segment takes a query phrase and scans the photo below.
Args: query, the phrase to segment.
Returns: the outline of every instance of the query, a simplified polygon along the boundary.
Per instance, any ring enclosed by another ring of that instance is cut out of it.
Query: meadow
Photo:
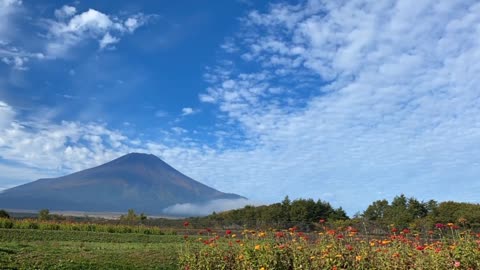
[[[65,230],[15,229],[0,229],[0,269],[178,269],[178,251],[183,244],[183,238],[175,235],[160,235],[133,233],[116,233],[88,231]]]
[[[242,270],[293,269],[467,269],[480,269],[480,234],[472,232],[468,227],[451,223],[443,224],[438,222],[427,231],[418,231],[406,228],[400,228],[390,225],[388,233],[374,235],[353,226],[341,226],[337,223],[321,220],[314,225],[315,229],[303,233],[297,226],[283,230],[275,229],[257,230],[233,228],[204,228],[186,221],[179,228],[161,229],[155,226],[96,224],[66,221],[43,221],[31,219],[18,220],[12,219],[0,219],[0,269],[182,269],[186,270],[201,269],[207,270],[220,269]]]

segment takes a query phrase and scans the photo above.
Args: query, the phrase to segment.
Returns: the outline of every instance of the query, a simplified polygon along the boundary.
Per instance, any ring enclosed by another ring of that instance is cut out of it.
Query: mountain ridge
[[[104,164],[57,178],[45,178],[5,190],[0,195],[0,208],[35,209],[47,208],[53,210],[90,211],[104,212],[109,211],[125,211],[130,208],[150,214],[162,214],[162,209],[176,204],[193,203],[199,204],[218,199],[246,199],[239,195],[231,193],[224,193],[192,179],[177,170],[153,154],[130,153]]]

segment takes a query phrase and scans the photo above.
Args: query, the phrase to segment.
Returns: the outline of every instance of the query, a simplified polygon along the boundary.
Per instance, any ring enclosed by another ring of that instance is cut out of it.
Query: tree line
[[[290,200],[288,196],[281,202],[268,205],[255,206],[248,205],[243,208],[217,213],[202,217],[191,217],[184,219],[149,218],[143,213],[137,214],[133,209],[129,209],[127,214],[121,216],[119,220],[106,220],[97,218],[81,217],[74,217],[75,221],[114,224],[140,224],[172,228],[181,228],[184,221],[188,220],[192,226],[199,229],[204,228],[222,228],[226,227],[239,228],[272,228],[283,229],[296,226],[303,230],[316,229],[322,223],[329,223],[335,226],[350,226],[365,227],[366,231],[378,229],[385,231],[392,227],[399,228],[410,228],[427,231],[437,224],[446,224],[450,223],[480,230],[480,204],[448,201],[440,203],[434,200],[420,201],[413,197],[408,198],[403,194],[393,198],[391,202],[385,199],[372,202],[364,211],[349,217],[341,207],[337,208],[332,207],[329,203],[321,200],[303,199]],[[46,208],[38,212],[38,220],[64,220],[72,218],[51,214]],[[9,213],[0,209],[0,218],[10,218]]]
[[[268,205],[258,206],[245,206],[244,208],[217,213],[213,212],[210,216],[200,217],[192,219],[193,223],[198,224],[204,224],[214,227],[221,224],[228,225],[235,225],[239,227],[254,228],[262,227],[285,228],[296,226],[302,229],[311,229],[313,224],[319,222],[319,220],[348,220],[349,218],[346,213],[342,208],[334,208],[327,202],[320,200],[315,201],[312,199],[298,199],[291,201],[287,195],[282,202]]]
[[[375,201],[367,207],[363,213],[354,217],[358,219],[364,219],[385,226],[393,225],[397,227],[424,228],[432,227],[436,224],[444,224],[451,223],[471,227],[480,228],[480,204],[475,204],[469,203],[448,201],[439,203],[434,200],[424,201],[420,201],[413,197],[407,198],[404,194],[394,197],[391,203],[384,199]]]
[[[247,206],[241,209],[232,210],[220,213],[213,213],[208,216],[191,219],[196,223],[211,226],[232,224],[249,228],[257,227],[286,228],[296,226],[306,230],[318,227],[320,222],[326,222],[340,226],[347,226],[352,225],[368,227],[367,231],[378,228],[385,231],[392,227],[401,228],[410,228],[427,231],[437,224],[444,224],[453,223],[461,226],[480,229],[480,204],[476,204],[450,201],[440,203],[434,200],[420,201],[413,197],[408,198],[403,194],[393,198],[391,202],[385,199],[375,201],[369,205],[365,211],[356,214],[349,218],[342,208],[334,208],[327,202],[321,200],[315,201],[311,199],[299,199],[291,201],[287,196],[282,202],[264,206]]]

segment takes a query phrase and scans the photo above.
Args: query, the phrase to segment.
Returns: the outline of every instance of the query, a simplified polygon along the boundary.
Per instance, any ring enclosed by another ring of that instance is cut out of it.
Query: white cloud
[[[183,128],[179,127],[173,127],[171,128],[174,133],[178,135],[182,134],[187,133],[187,130]]]
[[[68,56],[70,49],[87,40],[93,39],[98,41],[100,49],[105,49],[108,45],[119,42],[121,38],[127,33],[133,33],[139,27],[147,23],[151,16],[140,14],[133,15],[123,20],[115,16],[109,15],[93,9],[90,9],[82,13],[79,13],[65,21],[68,16],[57,16],[58,21],[48,20],[48,28],[50,41],[47,45],[46,51],[49,57],[63,57]],[[65,5],[61,10],[57,10],[56,14],[62,15],[66,12],[71,16],[75,14],[76,10],[69,8],[65,11]]]
[[[64,19],[69,18],[76,14],[77,11],[75,7],[73,6],[64,5],[62,8],[58,9],[56,9],[54,13],[56,18],[60,19]]]
[[[16,56],[9,58],[7,57],[3,57],[1,61],[8,65],[12,65],[14,69],[19,70],[27,70],[27,67],[24,65],[28,62],[28,58],[27,57]]]
[[[333,201],[351,209],[355,208],[356,194],[373,194],[375,190],[387,190],[387,197],[404,192],[423,198],[453,199],[453,195],[446,192],[454,179],[464,179],[464,183],[478,192],[480,187],[475,181],[476,161],[480,156],[476,141],[480,140],[479,112],[472,101],[480,99],[478,93],[479,78],[475,74],[480,68],[480,43],[476,37],[480,30],[472,25],[480,23],[480,4],[474,1],[458,3],[441,3],[426,0],[420,5],[411,1],[389,1],[381,4],[365,1],[329,2],[311,1],[300,5],[273,4],[267,13],[253,12],[243,20],[247,30],[236,38],[236,47],[242,49],[237,54],[258,67],[257,71],[243,73],[236,68],[227,67],[206,76],[212,84],[200,97],[201,101],[217,104],[224,117],[240,124],[241,129],[247,136],[246,148],[253,147],[252,151],[228,151],[220,157],[226,159],[223,168],[247,156],[256,166],[241,163],[234,166],[256,171],[254,178],[265,179],[260,188],[267,197],[291,192],[294,196],[315,197],[323,191],[334,194]],[[461,191],[462,195],[456,200],[476,200],[470,188]],[[241,181],[251,184],[250,177],[243,176]],[[363,198],[362,206],[376,198]],[[232,172],[222,178],[236,177]],[[243,170],[229,169],[241,175]],[[303,188],[293,188],[300,181]]]
[[[22,5],[22,1],[18,0],[0,0],[0,41],[5,41],[6,37],[12,29],[11,28],[11,22],[10,24],[11,16],[15,13],[16,13],[21,6]]]
[[[99,43],[100,45],[100,49],[103,49],[112,44],[114,44],[120,41],[120,39],[115,37],[113,37],[107,32],[102,39],[101,39]]]
[[[208,68],[204,78],[210,85],[199,98],[218,107],[219,117],[214,134],[219,137],[218,145],[210,146],[197,142],[192,145],[181,141],[169,143],[129,138],[98,123],[64,122],[57,124],[47,122],[36,126],[15,117],[11,107],[3,115],[3,127],[0,131],[0,155],[30,167],[69,172],[91,166],[132,151],[153,153],[193,178],[223,191],[236,193],[261,201],[278,201],[288,194],[292,197],[327,197],[336,206],[342,206],[352,214],[376,199],[389,198],[402,192],[420,199],[457,200],[478,202],[480,165],[480,117],[479,100],[480,46],[479,42],[480,4],[475,1],[433,1],[401,1],[375,2],[363,1],[320,2],[312,1],[297,5],[275,4],[264,13],[253,12],[241,21],[245,30],[231,41],[235,45],[234,58],[244,57],[248,62],[248,71],[228,59],[221,59],[219,66]],[[98,40],[111,31],[112,25],[94,36]]]
[[[247,205],[254,205],[251,201],[244,199],[231,200],[225,199],[220,199],[218,200],[214,200],[201,204],[193,204],[189,203],[181,204],[177,204],[168,207],[163,210],[164,214],[184,216],[186,217],[195,216],[205,216],[213,213],[214,212],[220,212],[228,210],[241,208]]]
[[[194,108],[188,107],[184,107],[186,108],[182,108],[182,116],[186,116],[194,114],[198,112],[199,111],[192,109]]]
[[[146,16],[142,14],[138,14],[131,17],[130,17],[124,21],[124,25],[127,31],[131,33],[132,33],[138,28],[145,24],[155,16]]]
[[[15,47],[12,47],[7,44],[0,44],[0,60],[4,63],[11,66],[17,70],[26,70],[29,68],[25,65],[32,59],[40,60],[46,57],[41,53],[31,53],[20,50]]]
[[[15,47],[10,44],[12,37],[17,34],[13,23],[16,15],[19,14],[22,8],[22,1],[18,0],[0,0],[0,60],[4,63],[11,66],[17,70],[27,70],[26,63],[31,59],[43,59],[43,54],[39,53],[31,53],[25,52]]]
[[[15,113],[13,109],[7,103],[0,101],[0,129],[4,129],[8,127],[13,121],[15,116]],[[1,137],[0,139],[0,143],[3,141]]]

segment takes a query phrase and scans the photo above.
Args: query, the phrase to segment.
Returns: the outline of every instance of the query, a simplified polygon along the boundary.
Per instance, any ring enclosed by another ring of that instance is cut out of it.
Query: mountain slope
[[[115,211],[125,211],[130,208],[152,214],[159,214],[163,208],[180,203],[200,203],[217,199],[242,199],[240,195],[224,193],[196,181],[184,175],[154,155],[131,153],[102,165],[65,176],[57,178],[42,179],[6,190],[0,194],[0,208],[36,210],[46,208],[53,210],[89,211],[97,212]]]

